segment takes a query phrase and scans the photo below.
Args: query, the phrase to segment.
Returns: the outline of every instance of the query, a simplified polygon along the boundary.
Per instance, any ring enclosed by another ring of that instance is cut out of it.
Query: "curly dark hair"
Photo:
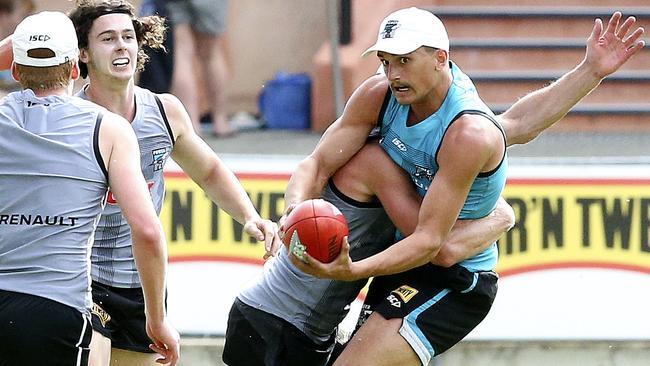
[[[125,14],[131,17],[139,48],[137,56],[137,60],[136,71],[142,71],[149,57],[145,52],[143,46],[147,46],[152,49],[159,49],[164,50],[163,44],[166,34],[167,28],[165,24],[165,19],[155,15],[143,17],[136,17],[134,6],[125,0],[76,0],[75,8],[68,14],[73,23],[77,34],[79,49],[88,48],[88,37],[94,21],[101,16],[109,14]],[[79,65],[82,78],[86,78],[88,74],[88,69],[85,63],[79,61]]]

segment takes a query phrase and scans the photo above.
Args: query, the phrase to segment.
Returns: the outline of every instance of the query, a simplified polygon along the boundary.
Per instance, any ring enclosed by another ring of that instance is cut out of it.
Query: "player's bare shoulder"
[[[503,133],[494,122],[482,115],[466,114],[456,120],[449,128],[445,134],[440,154],[444,151],[452,155],[456,155],[461,152],[466,157],[472,155],[486,157],[486,163],[491,167],[498,163],[505,152],[505,137]],[[466,146],[473,146],[467,151]]]
[[[100,127],[100,142],[104,135],[109,138],[116,138],[122,136],[128,136],[132,135],[135,136],[133,129],[129,122],[121,116],[115,113],[111,112],[107,110],[103,110],[103,114],[102,123]]]
[[[186,110],[181,101],[175,95],[168,93],[162,93],[160,94],[156,94],[162,103],[166,113],[168,117],[172,117]]]
[[[376,124],[377,118],[382,106],[384,100],[389,89],[388,81],[384,75],[374,75],[363,82],[354,92],[350,98],[345,108],[343,118],[352,123],[370,124],[372,125]]]
[[[382,104],[389,87],[389,83],[384,74],[376,74],[367,79],[356,89],[351,98],[351,103],[356,98],[362,99],[365,104],[368,105]]]
[[[103,116],[99,131],[99,141],[100,153],[106,162],[110,163],[112,152],[116,144],[121,144],[130,148],[134,146],[136,151],[138,145],[135,133],[129,122],[121,116],[107,110],[103,110]]]
[[[192,125],[189,115],[185,107],[179,99],[175,95],[167,93],[160,94],[156,94],[162,103],[165,113],[175,138],[177,140],[182,136],[188,133],[192,133],[194,131]]]

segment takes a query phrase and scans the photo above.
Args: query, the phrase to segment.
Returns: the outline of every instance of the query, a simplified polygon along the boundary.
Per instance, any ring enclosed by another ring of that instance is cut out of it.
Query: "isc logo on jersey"
[[[407,149],[406,145],[397,138],[394,138],[392,141],[392,142],[399,150],[404,152],[408,150]]]

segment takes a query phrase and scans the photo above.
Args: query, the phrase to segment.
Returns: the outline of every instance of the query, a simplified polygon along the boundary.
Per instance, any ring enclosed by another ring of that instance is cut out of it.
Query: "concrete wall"
[[[312,72],[312,57],[320,46],[328,37],[326,0],[231,0],[230,19],[228,30],[228,40],[232,78],[229,87],[229,108],[231,112],[239,109],[254,111],[256,107],[256,97],[264,82],[272,78],[277,71],[298,72]]]
[[[433,361],[429,366],[463,366],[467,365],[478,366],[638,366],[647,365],[650,358],[650,342],[596,342],[557,341],[553,342],[463,342]]]
[[[230,0],[228,24],[226,35],[227,50],[230,69],[230,83],[224,87],[228,89],[228,112],[233,113],[239,110],[256,112],[257,96],[265,81],[270,80],[277,71],[298,72],[312,72],[312,58],[320,46],[328,37],[326,0]],[[68,0],[35,0],[38,10],[60,10],[66,12],[75,4]],[[132,0],[133,5],[139,6],[140,0]]]
[[[429,366],[580,366],[647,366],[650,359],[650,342],[577,342],[573,341],[567,342],[462,342],[430,363]],[[178,366],[222,366],[221,355],[223,344],[223,339],[211,339],[187,339],[183,341],[181,360]]]

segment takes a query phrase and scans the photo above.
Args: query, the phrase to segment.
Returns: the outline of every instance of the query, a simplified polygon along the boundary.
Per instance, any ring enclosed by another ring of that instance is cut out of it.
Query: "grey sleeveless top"
[[[122,214],[119,204],[109,191],[108,202],[101,217],[95,236],[95,243],[92,249],[92,279],[106,285],[123,288],[132,288],[141,287],[140,281],[132,251],[131,229]],[[143,88],[135,87],[136,114],[131,124],[138,139],[142,171],[150,190],[155,209],[159,215],[163,204],[165,189],[164,185],[163,168],[172,150],[174,141],[172,133],[161,103],[155,94]],[[82,98],[88,99],[84,88],[77,95]]]
[[[348,282],[316,278],[297,269],[289,259],[287,249],[283,246],[271,266],[265,266],[264,273],[248,288],[242,291],[237,297],[248,305],[279,317],[294,325],[314,341],[321,344],[329,339],[348,312],[350,303],[354,301],[359,292],[368,280]],[[355,261],[368,257],[381,251],[394,242],[395,228],[380,203],[363,203],[354,201],[344,195],[330,182],[321,197],[338,207],[346,218],[349,226],[349,240],[351,247],[350,256]]]
[[[97,136],[103,108],[75,97],[61,96],[36,97],[31,90],[10,93],[0,104],[0,289],[44,297],[78,309],[82,313],[89,314],[91,302],[90,292],[89,257],[94,231],[106,197],[107,187],[106,169],[99,153]]]

